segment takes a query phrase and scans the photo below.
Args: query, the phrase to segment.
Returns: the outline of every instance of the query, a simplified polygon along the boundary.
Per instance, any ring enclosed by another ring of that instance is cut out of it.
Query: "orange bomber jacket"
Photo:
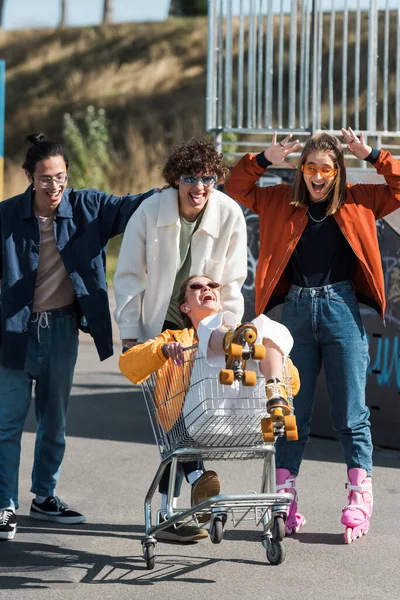
[[[289,283],[285,277],[285,269],[294,250],[308,222],[307,206],[296,207],[291,205],[292,195],[292,186],[285,184],[263,187],[255,185],[265,171],[257,162],[255,154],[246,154],[233,169],[225,188],[226,193],[259,216],[260,246],[257,271],[255,280],[256,298],[256,315],[282,302],[289,288]],[[383,272],[375,222],[400,207],[400,161],[396,159],[387,151],[382,150],[374,164],[378,174],[385,176],[386,184],[356,184],[347,186],[347,195],[344,203],[336,213],[334,217],[357,258],[353,279],[358,300],[371,306],[384,318],[386,304]]]

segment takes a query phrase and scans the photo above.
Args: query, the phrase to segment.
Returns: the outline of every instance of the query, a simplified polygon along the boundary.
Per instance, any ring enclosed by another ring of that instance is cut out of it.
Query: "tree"
[[[208,11],[208,0],[171,0],[169,12],[170,16],[194,16],[207,15]]]
[[[59,26],[61,27],[65,27],[67,23],[67,0],[61,0],[61,13]]]
[[[102,24],[105,25],[112,23],[113,19],[113,7],[114,3],[113,0],[104,0],[103,9],[103,17]]]
[[[4,11],[5,5],[5,0],[0,0],[0,28],[4,27],[3,26]]]

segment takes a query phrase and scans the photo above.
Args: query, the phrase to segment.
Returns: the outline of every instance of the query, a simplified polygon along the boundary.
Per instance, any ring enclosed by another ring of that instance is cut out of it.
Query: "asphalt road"
[[[143,534],[143,497],[160,462],[140,390],[134,387],[118,373],[116,356],[100,364],[92,343],[82,342],[80,351],[69,415],[67,450],[58,490],[59,496],[87,516],[87,523],[70,526],[34,521],[27,517],[32,496],[29,492],[35,424],[31,413],[25,427],[20,475],[21,508],[18,512],[18,532],[14,541],[0,543],[0,598],[9,600],[52,599],[96,600],[100,598],[132,599],[137,598],[187,600],[201,596],[207,598],[282,600],[296,597],[300,599],[396,599],[400,597],[399,549],[400,452],[376,450],[374,475],[375,508],[371,529],[368,535],[348,546],[343,543],[343,527],[340,523],[341,508],[346,504],[345,471],[339,442],[314,438],[309,442],[299,481],[300,507],[308,522],[301,533],[285,540],[286,560],[280,566],[270,566],[260,541],[260,532],[252,521],[245,521],[236,530],[229,522],[221,545],[213,545],[208,539],[185,546],[158,543],[155,571],[147,571],[142,558],[140,540]],[[209,463],[209,467],[218,470],[224,491],[234,493],[259,490],[262,464],[258,461],[228,462]],[[188,487],[186,483],[183,499],[188,503]]]

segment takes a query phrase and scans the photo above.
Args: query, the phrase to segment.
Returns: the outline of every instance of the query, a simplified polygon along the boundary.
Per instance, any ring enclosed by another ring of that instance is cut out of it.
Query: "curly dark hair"
[[[214,138],[208,135],[202,135],[193,137],[187,141],[175,146],[164,167],[162,173],[165,180],[170,186],[176,189],[179,186],[175,183],[183,175],[188,175],[200,173],[212,175],[216,174],[218,183],[223,183],[230,171],[222,153],[217,152]]]

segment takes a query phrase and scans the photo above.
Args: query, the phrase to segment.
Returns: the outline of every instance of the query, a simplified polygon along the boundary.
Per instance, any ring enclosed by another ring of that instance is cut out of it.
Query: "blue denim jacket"
[[[154,190],[141,194],[118,197],[91,189],[78,190],[66,189],[54,218],[54,230],[57,247],[76,294],[78,312],[81,319],[81,329],[92,334],[101,361],[113,354],[112,331],[105,274],[107,244],[110,238],[124,231],[129,219],[144,199],[153,194]],[[1,286],[0,309],[0,364],[12,369],[23,369],[28,341],[28,324],[32,311],[39,256],[40,236],[38,221],[32,209],[32,185],[24,193],[0,203],[0,272]]]

